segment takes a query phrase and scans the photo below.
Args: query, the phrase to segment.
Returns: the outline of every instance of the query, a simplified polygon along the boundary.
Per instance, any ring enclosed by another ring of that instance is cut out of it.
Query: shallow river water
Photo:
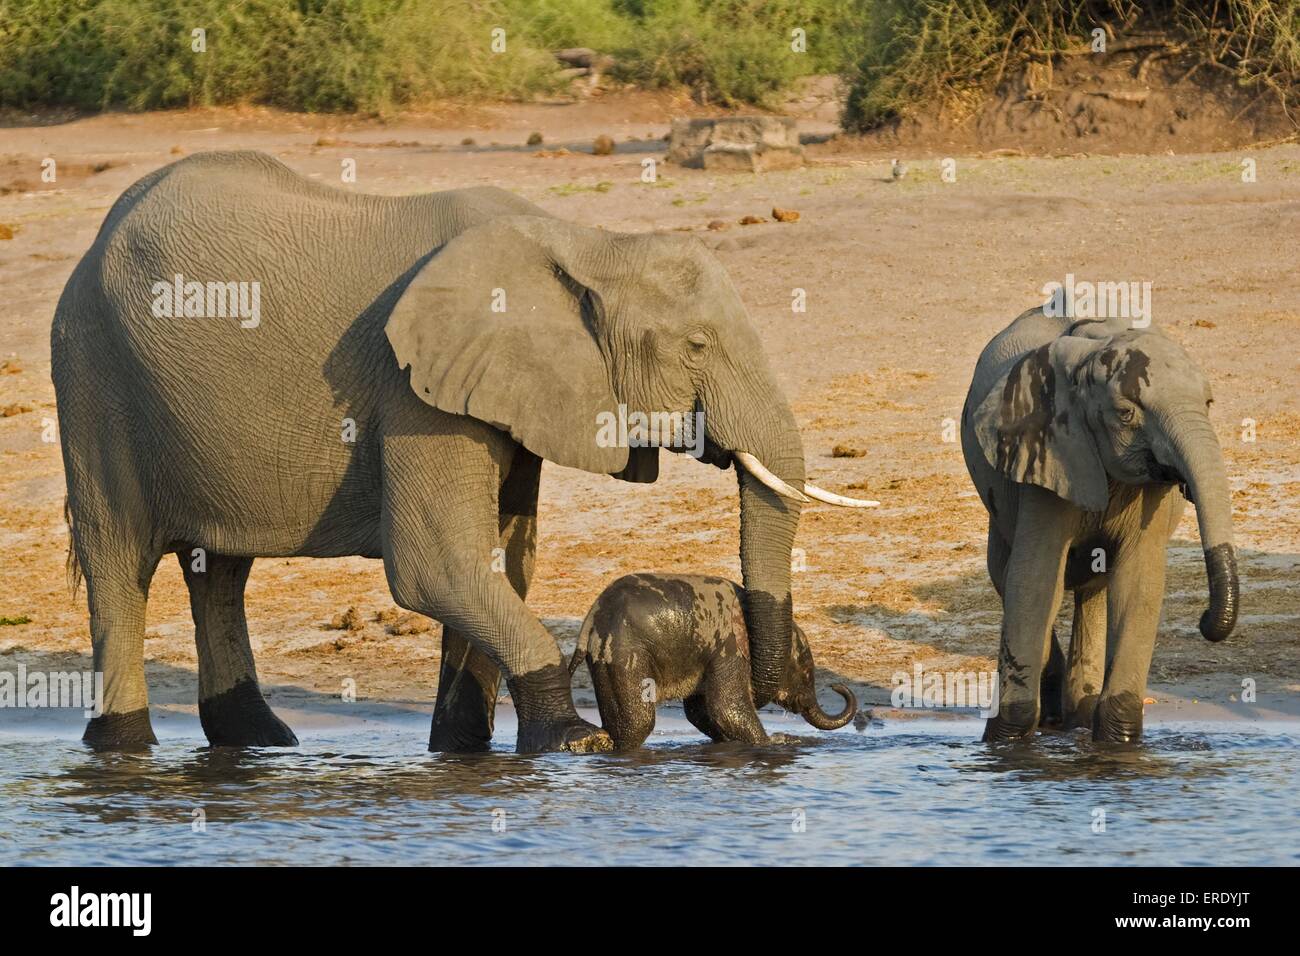
[[[1293,724],[1186,724],[1151,728],[1143,745],[1103,748],[1077,737],[1043,736],[1028,744],[990,748],[978,742],[981,724],[973,720],[900,721],[812,736],[763,748],[705,745],[689,725],[667,719],[646,749],[633,755],[520,757],[508,752],[514,733],[499,729],[498,752],[469,758],[423,754],[427,724],[411,719],[369,729],[301,733],[302,747],[285,751],[209,750],[200,737],[168,736],[148,754],[114,755],[90,753],[70,736],[0,733],[0,864],[346,863],[361,864],[736,864],[755,863],[832,864],[1300,864],[1299,727]],[[769,730],[800,734],[807,725],[764,715]]]

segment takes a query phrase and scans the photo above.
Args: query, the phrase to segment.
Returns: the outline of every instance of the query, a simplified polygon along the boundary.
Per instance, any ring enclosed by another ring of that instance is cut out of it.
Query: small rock
[[[611,155],[614,152],[615,144],[614,140],[609,136],[603,134],[596,137],[593,143],[593,154],[599,156]]]
[[[0,416],[7,418],[35,410],[33,406],[26,403],[14,403],[0,408]]]
[[[832,449],[831,454],[832,458],[858,458],[863,457],[868,453],[864,450],[840,444],[836,444]]]
[[[466,137],[462,140],[460,145],[465,146],[472,146],[476,145],[476,140],[472,137]]]
[[[337,140],[329,137],[319,137],[314,144],[317,147],[333,147],[338,145]]]
[[[800,218],[800,213],[797,211],[773,206],[772,215],[775,220],[779,222],[797,222]]]
[[[907,167],[897,159],[891,159],[891,176],[894,181],[898,181],[903,179],[907,172]]]
[[[182,146],[176,145],[169,150],[171,155],[184,155],[185,151]]]
[[[767,221],[764,217],[755,216],[751,215],[747,215],[740,220],[739,224],[744,225],[761,224]]]
[[[1193,324],[1194,327],[1212,329],[1217,327],[1216,323],[1203,319],[1198,319]]]
[[[14,237],[14,231],[10,226],[0,223],[0,240],[12,240]]]
[[[403,612],[397,608],[389,608],[376,612],[375,621],[384,625],[392,624],[400,619]]]
[[[0,364],[0,374],[17,374],[22,372],[23,368],[20,362],[16,359],[8,359]]]
[[[535,131],[530,134],[527,139],[527,145],[532,146],[543,144],[543,137],[542,133]]]
[[[707,229],[714,231],[720,231],[728,228],[729,224],[721,220],[716,219],[710,221],[707,225]]]

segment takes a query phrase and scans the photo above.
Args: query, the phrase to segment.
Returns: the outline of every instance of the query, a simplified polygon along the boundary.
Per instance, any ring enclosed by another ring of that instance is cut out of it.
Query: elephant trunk
[[[801,502],[778,491],[771,485],[801,491],[805,478],[802,445],[794,418],[769,370],[759,365],[713,383],[701,396],[705,414],[707,444],[724,453],[711,460],[723,465],[730,459],[738,474],[740,510],[740,559],[744,589],[744,609],[750,644],[752,686],[757,707],[775,699],[792,652],[791,553],[801,510]],[[761,463],[766,474],[753,473],[734,455],[741,451]]]
[[[841,712],[834,716],[828,715],[821,707],[814,693],[809,704],[801,715],[812,726],[820,730],[834,730],[845,726],[857,715],[857,700],[852,691],[842,684],[834,684],[830,687],[845,700],[845,706]]]
[[[791,552],[801,506],[766,487],[748,471],[739,468],[740,519],[740,555],[744,593],[746,623],[750,639],[751,677],[756,706],[762,707],[776,696],[791,655],[793,622],[791,588]]]
[[[1232,542],[1231,505],[1223,456],[1207,416],[1196,414],[1171,425],[1168,434],[1172,447],[1173,465],[1186,483],[1188,494],[1196,509],[1207,571],[1209,590],[1209,606],[1200,617],[1199,630],[1205,638],[1213,642],[1223,641],[1232,633],[1238,615],[1239,585],[1234,547]]]

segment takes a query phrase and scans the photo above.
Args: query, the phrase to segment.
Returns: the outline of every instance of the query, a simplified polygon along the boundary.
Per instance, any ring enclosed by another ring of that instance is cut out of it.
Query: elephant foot
[[[998,714],[987,721],[983,738],[984,742],[1008,741],[1026,738],[1032,736],[1037,726],[1037,707],[1033,702],[1015,703],[1010,704],[1002,702]]]
[[[562,666],[555,664],[508,680],[508,686],[518,714],[519,728],[516,749],[518,753],[535,753],[560,751],[576,753],[612,752],[614,744],[608,733],[580,718],[573,706],[568,674]]]
[[[1095,693],[1084,697],[1077,701],[1066,712],[1063,723],[1063,729],[1069,730],[1082,729],[1091,729],[1093,725],[1094,714],[1099,698]]]
[[[298,740],[290,728],[275,715],[265,700],[256,682],[244,678],[226,691],[199,702],[199,714],[202,727],[210,745],[216,747],[290,747],[298,745]]]
[[[1127,692],[1110,697],[1103,696],[1098,702],[1094,711],[1092,725],[1094,742],[1126,743],[1135,742],[1142,737],[1143,715],[1142,699],[1136,694]]]
[[[436,716],[431,728],[428,746],[429,753],[482,753],[490,751],[491,734],[484,735],[475,733],[460,726],[440,723]]]
[[[142,749],[157,743],[151,724],[148,707],[129,712],[104,714],[89,721],[82,740],[95,750],[112,751],[125,751]]]

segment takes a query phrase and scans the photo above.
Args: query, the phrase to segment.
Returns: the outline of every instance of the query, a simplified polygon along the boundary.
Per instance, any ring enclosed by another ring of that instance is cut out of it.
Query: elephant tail
[[[64,512],[65,522],[68,527],[69,540],[65,564],[67,581],[74,601],[78,593],[83,577],[82,571],[77,554],[75,544],[75,535],[69,498],[65,496]]]
[[[575,645],[575,649],[568,665],[568,672],[571,679],[578,666],[588,656],[589,643],[595,615],[595,605],[592,606],[583,622]]]

